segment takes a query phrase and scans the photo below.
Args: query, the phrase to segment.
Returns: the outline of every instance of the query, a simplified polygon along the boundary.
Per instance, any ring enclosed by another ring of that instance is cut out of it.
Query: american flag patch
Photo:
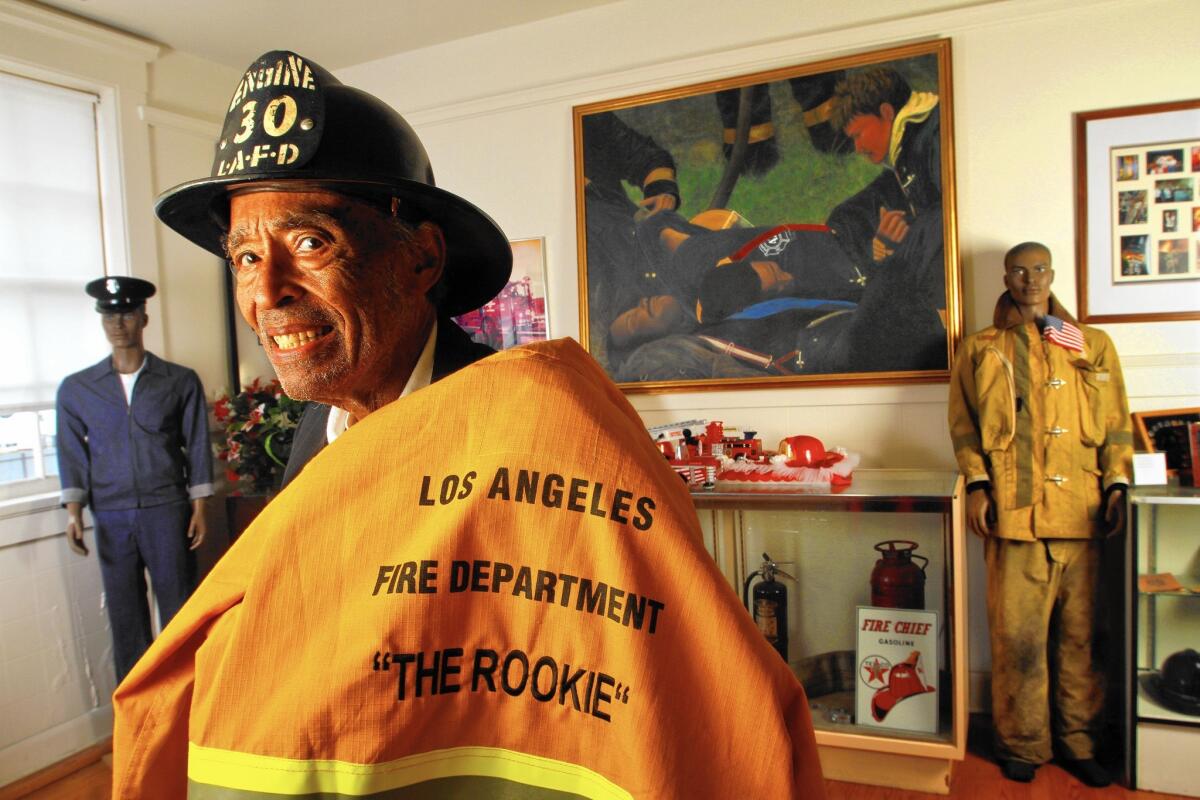
[[[1043,338],[1048,341],[1073,352],[1084,353],[1084,341],[1082,333],[1078,328],[1069,322],[1052,315],[1045,315],[1045,326],[1043,330]]]

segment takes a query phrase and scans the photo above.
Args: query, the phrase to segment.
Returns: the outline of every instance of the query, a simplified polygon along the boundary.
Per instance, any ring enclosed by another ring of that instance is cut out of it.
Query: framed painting
[[[536,341],[547,340],[549,333],[546,308],[546,272],[544,238],[529,238],[509,241],[513,254],[513,267],[510,280],[497,296],[480,308],[453,318],[474,340],[499,350]]]
[[[950,41],[943,39],[575,107],[574,122],[581,340],[614,379],[626,391],[661,391],[857,383],[946,381],[962,325],[955,211]]]
[[[1076,157],[1077,161],[1076,246],[1078,257],[1078,306],[1083,323],[1191,320],[1200,319],[1200,135],[1200,99],[1084,112],[1075,115]]]

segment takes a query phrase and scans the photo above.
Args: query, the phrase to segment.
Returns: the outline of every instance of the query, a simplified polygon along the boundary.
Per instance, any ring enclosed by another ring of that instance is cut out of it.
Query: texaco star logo
[[[875,689],[881,688],[887,685],[888,674],[892,666],[888,660],[881,656],[872,655],[864,658],[859,667],[860,679],[869,687]]]

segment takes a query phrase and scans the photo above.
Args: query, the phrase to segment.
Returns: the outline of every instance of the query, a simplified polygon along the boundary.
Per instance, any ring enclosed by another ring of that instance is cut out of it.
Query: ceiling
[[[157,0],[41,0],[44,5],[240,70],[261,53],[274,49],[287,49],[310,55],[326,69],[334,70],[403,52],[612,3],[616,0],[358,0]]]

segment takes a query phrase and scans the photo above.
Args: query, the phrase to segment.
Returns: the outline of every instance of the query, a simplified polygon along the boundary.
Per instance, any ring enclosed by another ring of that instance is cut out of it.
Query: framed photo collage
[[[1111,152],[1111,171],[1113,250],[1120,255],[1114,262],[1113,283],[1200,279],[1200,204],[1197,197],[1197,182],[1200,178],[1200,139],[1114,148]]]

